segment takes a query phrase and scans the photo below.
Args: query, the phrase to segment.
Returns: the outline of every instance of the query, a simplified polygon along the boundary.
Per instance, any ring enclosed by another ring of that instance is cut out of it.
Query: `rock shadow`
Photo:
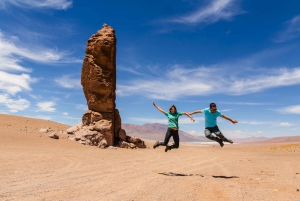
[[[161,173],[157,173],[160,174],[167,176],[198,176],[205,177],[203,175],[197,174],[186,174],[178,173],[168,172],[165,172]]]
[[[213,178],[220,178],[227,179],[238,178],[240,177],[234,176],[221,176],[223,175],[218,176],[212,175]]]
[[[203,177],[205,176],[201,174],[185,174],[181,173],[167,172],[163,172],[161,173],[157,173],[159,174],[167,176],[198,176]],[[213,178],[231,179],[236,178],[240,178],[237,176],[230,176],[216,175],[212,175]],[[204,175],[206,176],[211,176],[209,175]]]

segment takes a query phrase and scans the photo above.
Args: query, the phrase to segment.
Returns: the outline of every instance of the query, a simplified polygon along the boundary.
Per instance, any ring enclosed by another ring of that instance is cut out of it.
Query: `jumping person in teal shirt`
[[[210,108],[206,108],[202,110],[197,110],[193,112],[189,113],[191,115],[199,113],[204,113],[205,117],[205,130],[204,132],[206,137],[219,143],[222,148],[224,145],[223,141],[224,142],[228,142],[232,144],[234,142],[233,141],[227,138],[222,134],[217,125],[217,117],[221,117],[227,120],[233,122],[231,123],[235,124],[239,122],[237,120],[233,120],[230,118],[224,115],[218,110],[217,111],[217,107],[215,103],[211,103],[210,106]],[[215,137],[213,134],[213,133],[216,135]]]
[[[176,109],[175,105],[172,105],[169,110],[169,112],[166,112],[155,104],[156,103],[152,102],[155,107],[161,112],[168,117],[168,129],[165,136],[164,142],[162,142],[156,141],[156,142],[153,146],[154,149],[159,146],[166,146],[165,151],[166,152],[169,150],[176,148],[179,148],[179,138],[178,131],[179,127],[178,124],[178,120],[179,116],[183,115],[187,115],[192,121],[196,121],[186,112],[181,112]],[[172,135],[175,144],[171,145],[173,146],[168,146],[168,143]]]

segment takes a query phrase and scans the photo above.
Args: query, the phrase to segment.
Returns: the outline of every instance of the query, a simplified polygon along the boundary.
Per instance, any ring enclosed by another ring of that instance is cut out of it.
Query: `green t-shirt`
[[[179,115],[180,117],[182,114],[182,112],[178,111],[176,113],[166,112],[165,114],[168,118],[168,127],[171,128],[175,127],[175,128],[179,129],[178,122]]]

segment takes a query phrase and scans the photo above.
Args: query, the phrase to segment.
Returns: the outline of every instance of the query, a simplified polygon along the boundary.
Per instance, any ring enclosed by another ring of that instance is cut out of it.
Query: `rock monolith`
[[[88,40],[86,50],[86,54],[83,63],[81,75],[81,82],[84,94],[87,101],[88,111],[85,112],[82,117],[82,122],[68,129],[66,133],[70,134],[70,139],[78,141],[82,144],[98,146],[98,147],[103,148],[110,146],[116,146],[134,148],[146,148],[145,143],[140,139],[131,140],[134,139],[126,135],[125,130],[121,128],[121,118],[115,103],[116,97],[116,41],[115,30],[111,27],[105,24],[104,24],[101,30],[91,36]]]

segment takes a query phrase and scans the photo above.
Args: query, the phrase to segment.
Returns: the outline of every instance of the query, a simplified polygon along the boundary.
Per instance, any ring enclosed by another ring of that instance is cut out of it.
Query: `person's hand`
[[[232,123],[235,124],[239,122],[237,120],[233,120]]]
[[[155,107],[157,105],[153,102],[152,102]]]
[[[192,120],[191,121],[195,122],[194,118],[190,116],[188,117]]]

